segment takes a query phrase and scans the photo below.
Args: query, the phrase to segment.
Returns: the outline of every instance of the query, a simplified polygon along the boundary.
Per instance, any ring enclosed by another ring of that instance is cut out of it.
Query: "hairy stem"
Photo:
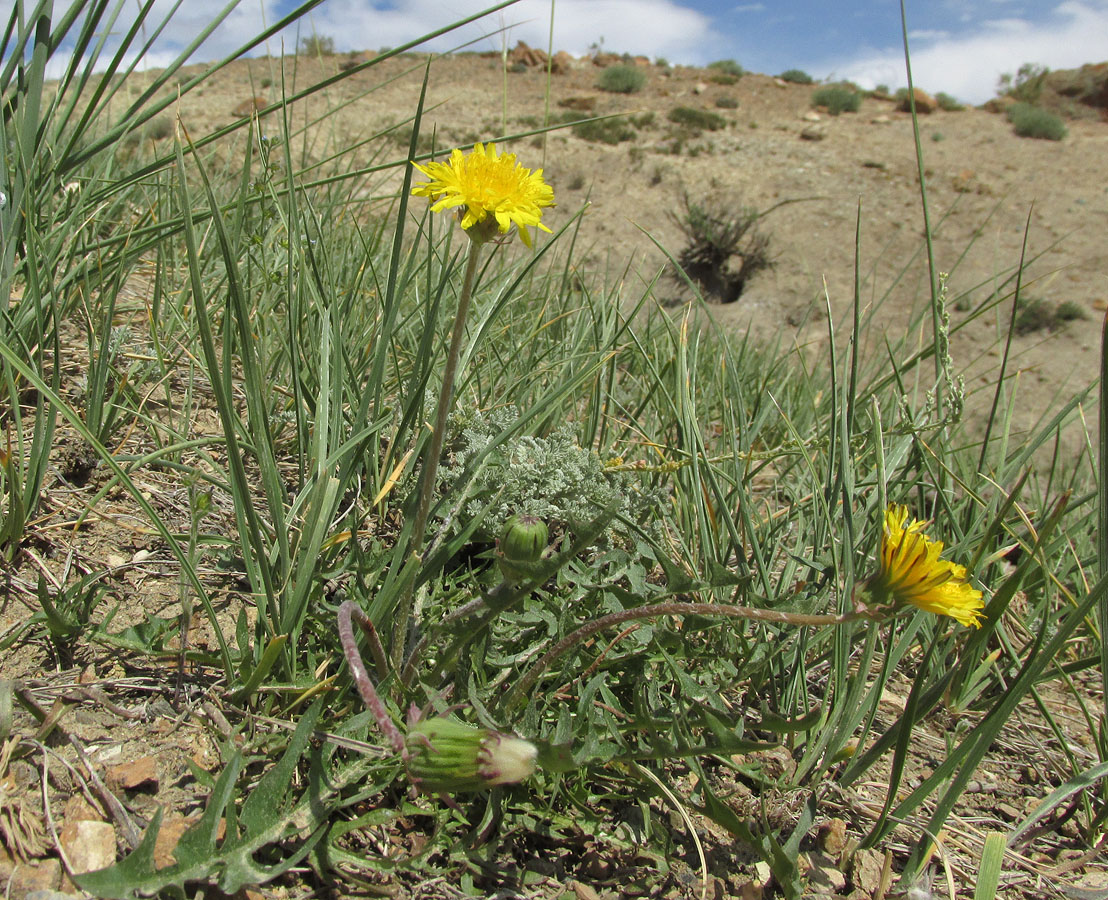
[[[406,756],[405,740],[383,704],[366,669],[357,645],[352,626],[352,619],[356,619],[363,630],[372,629],[372,624],[364,612],[350,600],[346,600],[340,605],[338,613],[338,630],[342,648],[355,683],[365,705],[375,718],[382,733],[400,756]]]
[[[464,276],[437,404],[430,447],[423,466],[420,494],[411,535],[411,552],[418,555],[422,552],[427,522],[430,512],[448,417],[453,404],[453,389],[478,260],[481,242],[472,239],[470,243]],[[392,663],[395,670],[400,671],[404,656],[405,644],[414,603],[414,583],[403,592],[395,617],[392,646]]]

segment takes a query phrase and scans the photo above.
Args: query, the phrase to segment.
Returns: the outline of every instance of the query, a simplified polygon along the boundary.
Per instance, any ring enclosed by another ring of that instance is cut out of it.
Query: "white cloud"
[[[1031,62],[1054,68],[1073,68],[1082,64],[1103,59],[1108,51],[1108,3],[1083,0],[1067,0],[1054,8],[1047,23],[1035,23],[1015,18],[996,19],[982,23],[972,32],[946,38],[930,39],[911,47],[913,82],[931,92],[945,91],[964,101],[980,104],[994,95],[998,77],[1005,72],[1014,73],[1023,62]],[[893,87],[904,86],[907,82],[902,50],[898,47],[839,60],[826,68],[834,73],[835,77],[849,79],[868,89],[883,83]]]

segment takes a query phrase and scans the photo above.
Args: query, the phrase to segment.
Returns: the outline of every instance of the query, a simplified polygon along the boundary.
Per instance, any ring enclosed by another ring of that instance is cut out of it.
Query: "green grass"
[[[354,893],[383,879],[442,879],[475,896],[517,889],[537,846],[576,860],[583,842],[657,886],[687,872],[688,849],[675,834],[668,797],[714,821],[713,876],[768,865],[782,896],[802,897],[807,882],[799,858],[844,791],[869,790],[878,805],[850,822],[856,841],[894,854],[903,889],[926,869],[932,835],[942,832],[1017,708],[1041,717],[1051,747],[1039,817],[1060,809],[1079,849],[1095,847],[1107,811],[1098,784],[1105,748],[1071,757],[1044,692],[1065,691],[1093,732],[1104,730],[1105,709],[1070,683],[1098,672],[1108,606],[1097,494],[1108,436],[1071,461],[1058,448],[1059,433],[1087,416],[1088,392],[1061,393],[1038,421],[1015,420],[1020,382],[1000,319],[1021,309],[1023,269],[1012,259],[985,285],[948,298],[939,278],[900,329],[870,324],[893,290],[859,286],[850,320],[818,348],[759,341],[720,323],[669,250],[686,303],[666,306],[674,280],[606,270],[578,249],[564,196],[532,253],[513,240],[488,244],[466,277],[471,244],[452,214],[434,215],[406,181],[426,139],[419,106],[398,112],[397,127],[347,142],[324,102],[333,84],[367,95],[383,82],[378,57],[327,82],[304,84],[294,58],[271,61],[288,100],[318,109],[310,132],[278,111],[262,136],[245,119],[206,136],[177,131],[153,140],[175,103],[213,77],[174,60],[145,94],[119,57],[84,60],[51,86],[44,66],[70,40],[112,29],[104,7],[77,3],[72,15],[10,28],[31,50],[0,72],[0,90],[11,102],[0,129],[8,177],[0,271],[0,416],[0,551],[21,611],[0,640],[69,688],[77,664],[139,672],[143,702],[205,702],[220,763],[183,780],[198,816],[173,866],[155,871],[147,859],[161,816],[146,824],[147,843],[114,868],[76,878],[97,896],[214,893],[278,879],[290,888]],[[887,502],[905,503],[986,594],[986,619],[978,631],[908,606],[858,619],[853,606],[876,562]],[[414,793],[403,755],[410,707],[536,740],[540,770],[526,782],[450,798]],[[41,729],[42,693],[3,681],[1,728],[21,762],[60,772]],[[506,577],[495,538],[518,511],[544,518],[551,544]],[[974,351],[993,361],[972,416],[950,338],[971,325]],[[695,227],[735,263],[734,219],[712,213]],[[474,300],[454,358],[446,347],[465,282]],[[458,374],[443,428],[432,429],[445,371]],[[141,549],[157,561],[132,582],[113,571]],[[861,236],[843,234],[843,266],[867,267]],[[946,741],[921,762],[916,737],[937,722]],[[383,718],[366,712],[360,674],[376,683]],[[524,167],[539,168],[539,152],[514,145]],[[420,481],[429,471],[427,517],[420,519]],[[741,786],[757,803],[737,812]],[[889,715],[890,685],[905,703]]]

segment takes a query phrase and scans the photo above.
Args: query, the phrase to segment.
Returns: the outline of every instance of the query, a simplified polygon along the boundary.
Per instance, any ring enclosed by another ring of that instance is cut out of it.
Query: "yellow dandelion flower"
[[[540,222],[543,208],[554,205],[553,189],[543,181],[542,169],[532,171],[519,165],[514,154],[497,155],[496,144],[475,143],[472,153],[467,155],[454,148],[449,163],[429,162],[423,165],[413,162],[414,167],[431,180],[412,189],[412,195],[428,197],[433,203],[432,212],[458,207],[462,227],[472,239],[482,242],[492,237],[494,230],[505,235],[515,224],[524,243],[531,248],[530,226],[551,232]]]
[[[980,627],[983,605],[982,592],[969,585],[966,567],[940,557],[944,543],[932,539],[924,533],[926,522],[909,518],[908,509],[902,505],[890,504],[885,513],[884,526],[879,555],[879,570],[864,587],[878,606],[911,604],[933,614],[950,616],[965,626]]]

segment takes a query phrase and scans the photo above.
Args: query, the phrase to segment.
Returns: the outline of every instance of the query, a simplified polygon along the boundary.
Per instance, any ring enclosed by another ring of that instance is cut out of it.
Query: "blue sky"
[[[431,42],[426,49],[446,50],[472,39],[477,49],[499,49],[503,39],[512,47],[519,39],[545,49],[554,10],[554,47],[580,56],[602,38],[604,49],[665,58],[673,63],[700,64],[733,57],[749,70],[772,74],[799,67],[817,78],[849,78],[868,88],[883,82],[893,88],[905,84],[899,5],[895,0],[565,0],[522,0],[517,4],[461,31]],[[914,82],[932,92],[943,91],[977,104],[994,95],[998,76],[1028,61],[1060,69],[1108,59],[1108,0],[906,0]],[[302,34],[313,29],[334,39],[338,50],[367,50],[398,45],[493,5],[493,0],[325,0],[301,24]],[[242,0],[237,10],[200,51],[199,58],[218,57],[294,7],[292,0]],[[225,5],[226,0],[185,0],[163,40],[165,58]],[[0,13],[6,21],[13,0],[0,0]],[[287,34],[284,46],[294,48],[297,35]],[[120,0],[123,10],[134,10],[134,0]],[[171,7],[170,0],[157,0],[158,9]],[[278,53],[281,45],[275,39],[269,49]]]

